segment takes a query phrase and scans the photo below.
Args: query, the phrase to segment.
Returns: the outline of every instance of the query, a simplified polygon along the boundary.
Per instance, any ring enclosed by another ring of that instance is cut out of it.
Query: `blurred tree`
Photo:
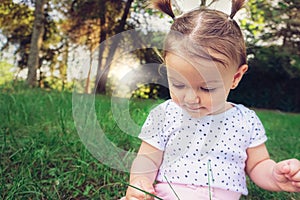
[[[126,21],[129,16],[130,9],[132,4],[133,0],[129,0],[125,1],[121,0],[108,1],[102,0],[73,0],[71,7],[70,17],[69,19],[71,23],[70,32],[73,34],[70,34],[73,39],[78,42],[87,45],[92,52],[96,46],[99,46],[98,55],[98,66],[97,75],[95,83],[95,89],[96,93],[106,94],[106,85],[109,69],[109,63],[111,62],[116,50],[116,44],[111,44],[105,47],[102,43],[108,38],[127,29],[128,27]],[[89,77],[88,76],[87,85],[89,81]],[[117,43],[120,41],[115,41],[113,42]],[[83,34],[86,37],[82,37]]]
[[[275,1],[267,0],[248,0],[248,8],[251,15],[251,19],[243,19],[240,21],[242,27],[245,31],[248,45],[247,52],[249,56],[249,70],[246,75],[245,79],[237,89],[230,94],[236,100],[249,106],[265,108],[278,109],[286,111],[293,111],[299,112],[300,108],[300,97],[299,88],[295,86],[300,84],[300,41],[299,37],[300,33],[300,0],[279,0]]]
[[[33,81],[33,84],[39,84],[39,87],[52,87],[51,85],[54,81],[59,81],[63,89],[66,82],[67,74],[67,67],[69,51],[69,46],[70,42],[67,33],[69,30],[64,23],[63,14],[69,10],[70,4],[70,0],[47,0],[44,4],[43,25],[42,43],[40,47],[39,52],[32,55],[32,62],[38,58],[34,57],[38,55],[39,62],[37,62],[36,69],[31,71],[34,79],[38,78],[38,80]],[[17,48],[14,53],[18,55],[17,57],[18,67],[22,69],[33,65],[29,63],[30,45],[33,34],[34,12],[35,0],[23,0],[17,3],[12,0],[4,0],[3,4],[0,4],[0,28],[2,33],[6,38],[5,44],[1,46],[1,50],[5,50],[11,45]],[[59,74],[56,73],[58,70]]]
[[[40,58],[40,50],[42,46],[43,40],[44,29],[45,25],[45,21],[44,16],[45,16],[44,9],[45,5],[47,2],[47,0],[38,0],[35,2],[34,19],[32,30],[31,40],[30,47],[30,51],[27,64],[28,68],[27,82],[29,86],[34,87],[37,85],[37,70],[40,66],[39,62]]]
[[[266,0],[249,0],[248,3],[251,16],[250,20],[245,19],[241,20],[241,25],[251,34],[247,34],[249,43],[253,45],[258,45],[273,44],[280,45],[288,51],[292,53],[300,55],[300,42],[299,38],[300,32],[300,0],[280,0],[276,1]]]
[[[0,27],[2,34],[6,37],[6,41],[1,48],[1,52],[2,51],[8,48],[10,44],[15,45],[18,47],[15,53],[19,53],[21,59],[18,64],[21,69],[26,67],[30,43],[31,34],[33,21],[34,19],[33,12],[27,5],[23,4],[17,4],[10,0],[3,0],[0,6]]]
[[[34,21],[34,10],[32,6],[36,6],[40,5],[41,1],[36,4],[36,0],[23,0],[18,3],[14,3],[13,0],[3,0],[5,3],[0,5],[0,25],[2,33],[8,38],[7,42],[4,46],[3,49],[10,44],[17,45],[18,49],[15,53],[19,53],[21,57],[18,64],[20,68],[24,68],[28,66],[32,66],[32,62],[36,61],[37,57],[33,57],[33,55],[39,56],[38,66],[33,67],[39,71],[38,78],[39,86],[47,86],[44,82],[45,75],[41,66],[50,68],[51,75],[58,68],[62,79],[66,79],[66,67],[69,49],[73,47],[70,42],[78,44],[80,46],[86,46],[92,54],[98,45],[110,37],[124,30],[130,29],[139,25],[139,19],[135,18],[127,21],[131,11],[139,12],[146,7],[147,1],[144,0],[133,3],[133,0],[124,1],[120,0],[109,1],[99,0],[45,0],[44,6],[43,25],[44,30],[40,41],[43,41],[38,54],[30,50],[30,45]],[[98,72],[96,83],[97,83],[96,91],[100,93],[105,93],[107,77],[109,70],[110,63],[115,53],[118,41],[113,44],[109,44],[104,48],[99,49],[99,63]],[[36,79],[36,70],[30,70],[28,80],[32,80]],[[29,52],[32,52],[31,62],[28,62]],[[141,58],[148,57],[141,54]],[[86,84],[86,91],[90,86]],[[105,70],[104,66],[109,66]],[[87,84],[91,81],[87,80]]]
[[[251,20],[245,19],[241,20],[241,25],[247,30],[246,35],[249,43],[248,54],[252,55],[249,60],[255,67],[261,67],[260,71],[264,71],[266,73],[281,74],[282,75],[277,77],[294,78],[300,77],[300,41],[299,37],[300,33],[300,0],[280,0],[276,1],[266,0],[249,0],[248,3],[251,16]],[[273,61],[278,58],[277,62],[272,62],[271,56],[273,55]]]

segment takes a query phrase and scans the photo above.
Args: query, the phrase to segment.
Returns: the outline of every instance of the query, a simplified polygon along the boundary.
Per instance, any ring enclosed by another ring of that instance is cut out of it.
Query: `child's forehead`
[[[171,57],[176,60],[176,62],[183,60],[190,63],[195,66],[210,66],[212,65],[225,67],[225,68],[234,66],[234,60],[229,58],[228,56],[223,53],[221,49],[217,50],[209,48],[210,47],[204,48],[203,47],[190,51],[192,48],[188,49],[190,50],[184,49],[174,51],[166,52],[166,58],[169,54],[169,57]]]
[[[179,71],[184,71],[188,69],[188,68],[192,68],[202,74],[217,73],[224,73],[229,72],[231,67],[224,65],[224,63],[217,61],[214,59],[208,57],[194,56],[187,56],[182,54],[168,53],[165,58],[165,63],[169,69],[170,68],[175,69]],[[219,60],[223,60],[227,58],[224,55],[220,54],[214,54],[213,56]]]
[[[217,83],[222,82],[224,75],[227,74],[228,69],[223,66],[219,63],[214,62],[216,61],[205,59],[200,59],[199,58],[197,62],[193,62],[189,59],[186,59],[180,56],[172,54],[168,54],[170,55],[167,55],[165,60],[167,65],[168,75],[169,79],[178,80],[176,81],[181,81],[185,80],[191,82],[196,82]]]

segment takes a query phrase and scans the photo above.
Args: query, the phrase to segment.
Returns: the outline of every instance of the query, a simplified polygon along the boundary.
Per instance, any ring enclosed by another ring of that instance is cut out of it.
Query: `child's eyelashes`
[[[216,88],[204,87],[199,87],[199,90],[206,92],[212,92],[216,90]],[[177,89],[185,89],[186,87],[186,85],[184,84],[177,84],[173,83],[172,86]]]
[[[177,84],[173,83],[172,86],[178,89],[184,89],[185,87],[185,85],[183,84]]]
[[[200,89],[205,92],[212,92],[217,88],[209,88],[201,87]]]

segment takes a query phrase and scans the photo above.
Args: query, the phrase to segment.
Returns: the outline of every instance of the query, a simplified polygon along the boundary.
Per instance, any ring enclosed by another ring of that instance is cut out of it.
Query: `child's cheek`
[[[171,98],[172,98],[173,102],[179,105],[180,105],[180,101],[179,100],[173,92],[171,90],[170,94]]]
[[[226,106],[226,102],[227,96],[226,98],[225,93],[221,92],[222,93],[216,93],[211,96],[211,106],[210,106],[212,111],[214,111],[224,108],[225,104]]]

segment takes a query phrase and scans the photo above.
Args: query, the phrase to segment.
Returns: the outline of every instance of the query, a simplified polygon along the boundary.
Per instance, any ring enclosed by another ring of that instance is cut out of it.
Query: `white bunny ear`
[[[182,14],[188,12],[197,8],[199,8],[199,0],[173,0],[173,3],[176,8],[180,14]]]
[[[213,4],[219,1],[220,0],[213,0],[206,6],[209,7]]]
[[[208,1],[207,3],[207,0],[200,0],[200,7],[204,7],[205,8],[209,7],[213,4],[219,1],[220,0],[211,0],[210,2]]]
[[[177,13],[178,11],[178,15],[180,15],[184,12],[182,8],[183,7],[179,5],[178,1],[181,1],[179,0],[174,0],[172,1],[175,7],[176,11]]]
[[[213,0],[206,6],[210,9],[212,9],[220,11],[229,15],[230,15],[231,11],[232,4],[232,0]]]

